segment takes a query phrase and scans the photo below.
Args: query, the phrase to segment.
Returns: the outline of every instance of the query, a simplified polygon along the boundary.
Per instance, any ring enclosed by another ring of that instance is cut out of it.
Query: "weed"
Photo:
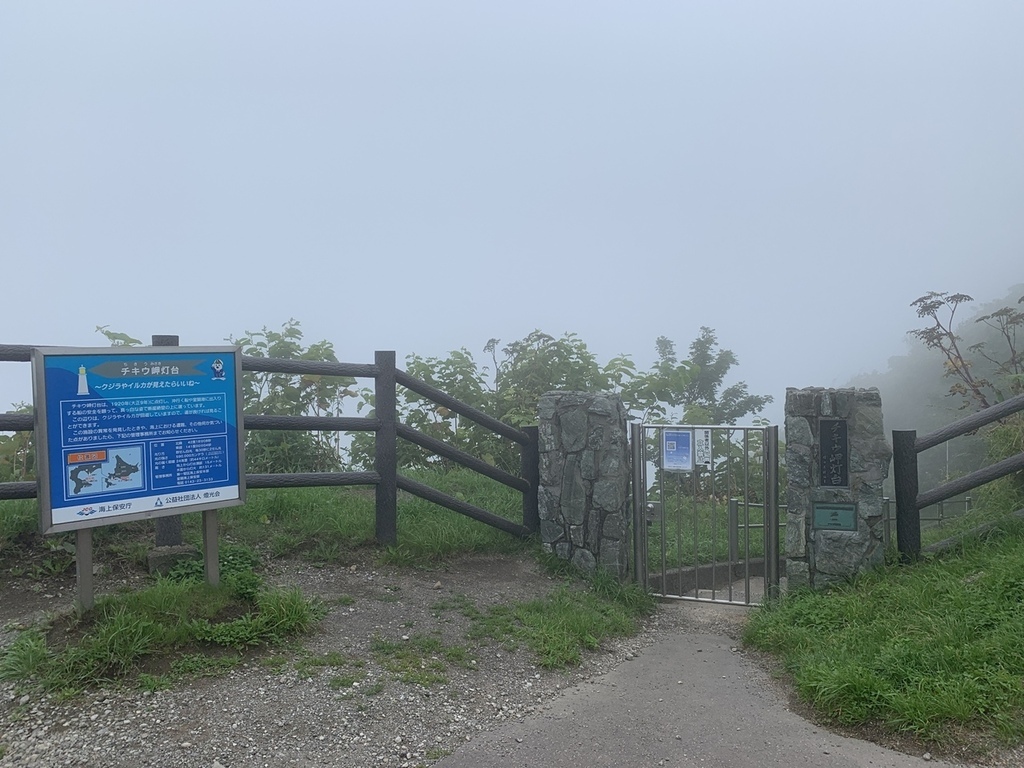
[[[535,654],[541,667],[554,668],[580,664],[582,651],[596,649],[604,637],[628,635],[636,632],[636,619],[653,612],[655,605],[653,599],[634,585],[620,585],[614,578],[600,572],[588,582],[570,581],[544,598],[511,606],[495,606],[482,613],[470,604],[462,603],[459,609],[474,622],[468,636],[477,639],[493,639],[510,648],[522,642]]]
[[[301,677],[311,677],[317,669],[328,668],[339,668],[352,664],[354,660],[349,658],[338,652],[334,651],[330,651],[320,656],[304,656],[295,663],[295,669]]]
[[[328,682],[329,687],[334,690],[351,688],[363,679],[362,675],[347,674],[345,675],[333,676]]]
[[[386,640],[378,636],[371,641],[371,651],[382,667],[394,674],[403,682],[428,687],[435,684],[448,682],[444,672],[446,665],[441,657],[448,658],[449,654],[454,652],[457,658],[458,652],[444,646],[438,638],[418,634],[401,641]]]
[[[154,675],[147,673],[140,673],[137,680],[137,684],[140,690],[144,691],[153,692],[170,689],[173,686],[174,680],[170,675]]]
[[[38,677],[50,661],[51,656],[44,637],[40,631],[32,629],[21,633],[0,657],[0,680],[10,681],[27,680]]]
[[[215,656],[199,653],[184,654],[171,663],[171,671],[174,676],[181,677],[209,677],[218,676],[238,666],[242,658],[237,655]]]
[[[272,671],[278,673],[282,672],[287,664],[288,660],[284,656],[276,655],[272,655],[268,656],[265,656],[260,659],[260,664],[267,667]]]

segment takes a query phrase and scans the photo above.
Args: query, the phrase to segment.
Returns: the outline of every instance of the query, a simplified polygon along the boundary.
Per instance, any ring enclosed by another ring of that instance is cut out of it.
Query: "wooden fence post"
[[[896,517],[897,544],[902,562],[907,563],[917,560],[920,555],[921,547],[920,513],[917,504],[919,481],[915,430],[893,430],[893,462]]]
[[[183,545],[182,522],[181,514],[170,516],[158,517],[155,522],[155,547],[178,546]],[[162,346],[175,347],[179,346],[179,337],[175,335],[152,335],[150,345],[158,347]]]
[[[394,351],[375,351],[375,361],[378,371],[375,380],[375,414],[379,422],[375,438],[375,470],[379,477],[375,495],[376,507],[375,536],[378,542],[387,545],[397,545],[397,426],[396,403],[396,356]]]
[[[521,428],[530,438],[529,443],[521,447],[521,462],[520,473],[522,478],[528,482],[530,487],[529,491],[523,494],[522,506],[523,516],[523,525],[533,533],[538,533],[540,529],[538,498],[539,478],[539,428],[535,426],[527,426]]]

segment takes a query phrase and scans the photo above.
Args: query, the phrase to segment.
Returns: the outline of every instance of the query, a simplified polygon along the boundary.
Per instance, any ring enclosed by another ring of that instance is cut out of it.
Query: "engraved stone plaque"
[[[819,445],[820,467],[820,485],[828,487],[849,487],[849,456],[848,425],[846,419],[821,419],[820,424]]]

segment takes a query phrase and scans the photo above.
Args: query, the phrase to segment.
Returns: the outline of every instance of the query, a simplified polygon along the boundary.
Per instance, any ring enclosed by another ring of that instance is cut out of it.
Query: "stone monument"
[[[788,478],[785,554],[787,561],[788,589],[825,587],[843,581],[884,562],[883,521],[883,481],[888,475],[892,451],[884,436],[880,395],[877,389],[789,389],[786,394],[785,419],[786,463]]]

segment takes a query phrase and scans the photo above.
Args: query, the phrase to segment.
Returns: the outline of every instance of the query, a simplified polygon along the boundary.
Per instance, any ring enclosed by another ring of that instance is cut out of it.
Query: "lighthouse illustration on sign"
[[[78,370],[78,380],[77,395],[81,396],[84,395],[89,395],[89,391],[87,377],[86,369],[84,366],[80,366]]]

